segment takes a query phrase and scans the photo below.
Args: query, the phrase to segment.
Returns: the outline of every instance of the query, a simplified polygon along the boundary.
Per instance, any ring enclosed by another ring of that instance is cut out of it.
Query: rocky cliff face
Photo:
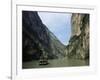
[[[22,47],[23,53],[22,51],[23,55],[22,53],[23,59],[23,61],[26,61],[34,59],[39,59],[40,56],[42,52],[41,53],[41,49],[49,56],[47,57],[51,59],[54,58],[58,58],[65,55],[64,48],[65,50],[65,47],[56,37],[53,33],[49,31],[49,30],[42,22],[42,21],[38,15],[38,14],[35,10],[34,12],[32,11],[22,11],[22,37],[23,35],[22,42]]]
[[[69,57],[83,59],[89,59],[89,14],[83,14],[73,13],[72,16],[72,20],[71,18],[72,22],[71,20],[72,26],[72,34],[70,39],[69,44],[67,47],[66,52],[68,56]]]

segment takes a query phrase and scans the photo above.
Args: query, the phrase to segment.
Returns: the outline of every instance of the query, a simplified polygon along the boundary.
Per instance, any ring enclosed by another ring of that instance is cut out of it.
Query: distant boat
[[[48,64],[48,59],[47,55],[43,50],[43,54],[40,56],[39,65],[48,65],[49,63]]]

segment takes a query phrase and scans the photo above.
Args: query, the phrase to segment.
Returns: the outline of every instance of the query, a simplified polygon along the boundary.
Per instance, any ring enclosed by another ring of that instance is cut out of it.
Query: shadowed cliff
[[[41,53],[41,49],[45,52],[49,59],[59,58],[65,56],[65,46],[58,40],[54,34],[50,31],[49,30],[42,22],[42,21],[38,15],[39,14],[35,11],[22,11],[22,52],[23,50],[22,54],[23,53],[22,55],[23,61],[27,61],[39,59],[42,52]]]

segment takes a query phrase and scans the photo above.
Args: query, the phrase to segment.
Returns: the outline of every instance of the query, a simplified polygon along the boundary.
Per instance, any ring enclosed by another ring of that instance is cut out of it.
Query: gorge
[[[23,63],[28,62],[35,60],[39,60],[41,54],[41,50],[43,50],[45,52],[48,57],[48,59],[52,60],[53,61],[55,59],[59,61],[61,59],[66,57],[70,59],[73,59],[86,60],[88,59],[89,61],[89,54],[90,56],[89,51],[89,14],[76,13],[72,13],[71,20],[71,35],[68,45],[66,45],[62,44],[59,40],[46,26],[42,21],[39,16],[37,11],[22,11],[22,61]],[[86,65],[90,64],[88,63],[90,62],[86,63]],[[66,64],[66,61],[65,62],[64,64]],[[65,59],[64,60],[68,60],[66,59]],[[73,61],[75,60],[71,60]],[[84,61],[83,62],[84,64]]]

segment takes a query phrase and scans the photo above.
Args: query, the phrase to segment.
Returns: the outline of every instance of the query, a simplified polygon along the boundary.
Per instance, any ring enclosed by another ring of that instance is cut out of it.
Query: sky
[[[44,24],[45,24],[48,29],[60,40],[60,42],[64,44],[65,45],[67,45],[69,41],[71,34],[71,22],[70,24],[71,20],[71,13],[61,13],[47,12],[38,12],[39,15],[43,23]]]

